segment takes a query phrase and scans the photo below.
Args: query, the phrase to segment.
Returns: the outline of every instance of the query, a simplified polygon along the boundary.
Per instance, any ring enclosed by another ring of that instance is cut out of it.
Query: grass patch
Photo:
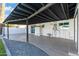
[[[0,56],[6,56],[7,55],[2,41],[0,38]]]

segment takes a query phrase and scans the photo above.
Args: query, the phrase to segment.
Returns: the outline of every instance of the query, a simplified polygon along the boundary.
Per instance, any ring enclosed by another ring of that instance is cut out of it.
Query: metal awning
[[[75,3],[19,3],[16,7],[11,13],[5,20],[4,23],[15,24],[26,24],[26,20],[28,20],[28,24],[32,24],[41,23],[55,21],[63,20],[67,20],[73,18],[74,16],[75,11],[76,7],[77,4]]]

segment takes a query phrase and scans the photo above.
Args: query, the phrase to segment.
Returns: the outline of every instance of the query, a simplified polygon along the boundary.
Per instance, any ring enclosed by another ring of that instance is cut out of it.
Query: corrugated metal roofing
[[[57,21],[62,20],[66,20],[70,19],[74,17],[75,9],[77,4],[75,3],[56,3],[52,5],[41,12],[29,19],[28,18],[28,23],[31,24],[41,23],[46,22]],[[49,3],[19,3],[9,16],[5,19],[4,23],[11,20],[17,20],[21,19],[26,18],[38,11],[39,9],[47,5]],[[26,21],[27,19],[19,21],[13,21],[7,23],[14,24],[26,24]]]

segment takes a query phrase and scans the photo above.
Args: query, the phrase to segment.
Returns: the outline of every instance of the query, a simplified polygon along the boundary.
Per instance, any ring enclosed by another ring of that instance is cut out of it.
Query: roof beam
[[[29,16],[25,14],[19,12],[13,11],[13,13],[24,16]]]
[[[44,8],[44,4],[42,3],[41,4]]]
[[[70,9],[70,11],[76,8],[74,7]]]
[[[23,16],[14,15],[16,14],[11,14],[11,16],[17,17],[21,17]]]
[[[41,8],[36,12],[27,18],[27,19],[31,19],[29,18],[33,17],[39,13],[43,11],[49,7],[55,4],[50,3],[45,6]]]
[[[76,16],[77,11],[78,13],[78,7],[77,9],[78,5],[78,3],[75,8],[74,19]]]
[[[37,17],[44,19],[48,20],[47,19],[49,20],[50,18],[51,20],[53,19],[47,16],[42,14],[43,16],[37,15]],[[23,2],[22,5],[31,9],[34,11],[37,11],[34,9],[29,6],[26,6]],[[44,8],[44,4],[42,3],[41,4]],[[43,17],[44,15],[46,17]]]
[[[39,15],[46,18],[48,18],[48,20],[50,20],[54,19],[50,17],[42,13],[42,14]]]
[[[71,7],[75,4],[73,3],[71,3],[70,2],[69,7]]]
[[[34,9],[30,6],[26,4],[25,6],[25,3],[22,3],[20,4],[27,8],[32,9],[30,10],[37,11]]]
[[[49,7],[55,4],[56,3],[48,3],[48,4],[43,7],[42,7],[37,11],[31,15],[26,18],[23,19],[13,20],[6,21],[5,23],[10,22],[18,21],[27,20],[35,16]]]
[[[49,9],[47,9],[51,14],[52,15],[58,19],[60,19],[54,12]]]
[[[18,9],[26,13],[33,14],[27,10],[24,9],[18,6],[17,9]]]
[[[54,12],[49,9],[47,9],[50,13],[52,15],[58,19],[60,19]],[[41,4],[44,8],[44,4],[42,3]],[[48,18],[50,19],[49,16]],[[47,17],[47,16],[46,15],[46,17]]]
[[[70,16],[69,11],[69,6],[67,2],[67,18],[71,17]]]
[[[47,17],[49,16],[44,15],[42,16],[38,15],[36,16],[43,19],[47,19],[45,20],[49,19],[47,20],[51,19],[52,21],[52,18]],[[35,10],[29,6],[29,8],[35,11],[36,13],[36,10]],[[21,4],[24,6],[27,6],[23,4],[25,3],[23,3]],[[15,10],[15,12],[16,12],[16,11]],[[31,13],[31,12],[30,11],[30,13]],[[19,14],[20,14],[20,13],[19,12]],[[22,14],[22,13],[21,12],[21,14]],[[44,16],[46,17],[43,17]]]
[[[37,15],[38,17],[46,19],[47,21],[50,20],[48,21],[52,20],[52,18],[47,16],[48,15],[46,15],[42,13],[41,15]],[[44,5],[45,4],[41,3],[42,7],[44,7]],[[43,16],[44,16],[44,17],[43,18]]]
[[[20,4],[27,8],[31,9],[36,12],[36,10],[31,7],[27,5],[24,4],[26,3],[22,3]],[[38,15],[36,16],[43,19],[47,19],[43,17]]]
[[[36,16],[40,18],[41,18],[47,21],[51,21],[47,18],[43,17],[39,15]]]
[[[64,8],[63,4],[62,3],[60,4],[65,17],[67,20],[67,16],[65,11]]]

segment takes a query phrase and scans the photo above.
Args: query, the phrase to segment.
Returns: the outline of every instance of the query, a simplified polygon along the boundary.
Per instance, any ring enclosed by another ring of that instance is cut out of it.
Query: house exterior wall
[[[29,26],[29,32],[31,28],[30,27],[34,25],[38,26],[43,25],[45,26],[43,28],[37,27],[35,27],[35,35],[40,36],[40,35],[49,36],[50,34],[50,37],[57,37],[61,38],[70,39],[74,40],[74,19],[69,19],[71,20],[66,20],[53,22],[50,22],[38,24],[34,24]],[[64,23],[65,22],[69,22],[69,27],[67,28],[63,28],[59,26],[59,23]],[[55,30],[53,29],[55,22],[57,25],[57,30]],[[39,33],[42,32],[41,34]]]
[[[36,25],[37,27],[35,27],[35,33],[34,34],[38,36],[42,35],[45,36],[55,37],[69,39],[74,40],[74,19],[72,19],[68,20],[58,21],[52,22],[48,22],[44,23],[36,24],[29,25],[29,34],[31,34],[31,26]],[[26,33],[26,27],[22,28],[10,27],[9,28],[9,34],[19,34],[23,33],[21,34]],[[65,22],[69,22],[69,27],[67,28],[62,28],[60,25],[59,27],[59,23],[64,23]],[[54,24],[57,24],[57,29],[52,29],[54,28]],[[7,34],[7,28],[5,26],[5,34]],[[42,26],[40,25],[44,25],[44,27],[39,27],[38,26]]]

